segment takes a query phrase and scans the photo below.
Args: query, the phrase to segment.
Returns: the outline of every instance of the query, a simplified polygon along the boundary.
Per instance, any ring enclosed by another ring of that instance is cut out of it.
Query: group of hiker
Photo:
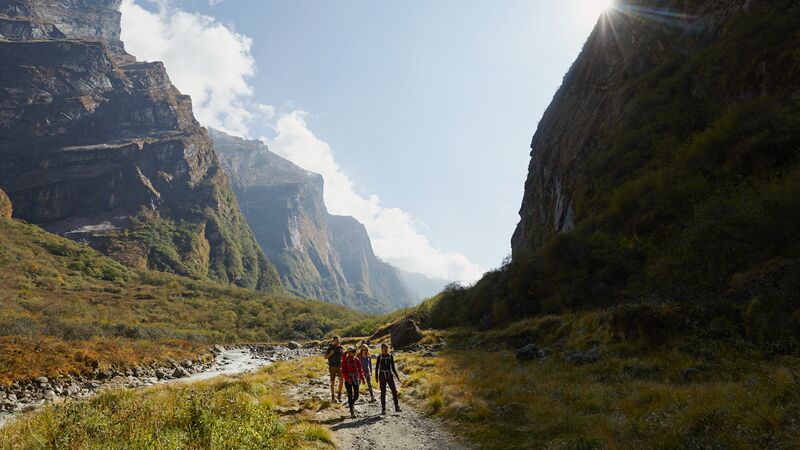
[[[329,366],[331,397],[333,402],[342,402],[342,390],[344,385],[346,390],[349,409],[351,417],[355,418],[355,404],[359,397],[361,384],[367,384],[371,402],[376,402],[372,384],[372,373],[380,388],[382,413],[386,415],[386,394],[387,386],[391,390],[396,412],[400,412],[397,389],[395,379],[399,382],[400,378],[395,365],[393,354],[389,352],[389,346],[385,343],[381,343],[381,351],[375,359],[374,371],[372,365],[372,357],[370,353],[370,340],[364,341],[359,348],[350,347],[345,351],[342,346],[338,336],[333,339],[325,354]],[[338,396],[334,393],[337,377],[339,381]]]

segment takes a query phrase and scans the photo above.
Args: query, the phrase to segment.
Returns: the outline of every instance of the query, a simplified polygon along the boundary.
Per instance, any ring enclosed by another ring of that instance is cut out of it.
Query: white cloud
[[[280,117],[274,125],[276,137],[272,139],[263,138],[273,151],[307,170],[322,174],[325,181],[325,203],[332,214],[351,215],[364,224],[368,230],[376,254],[385,260],[405,270],[422,273],[434,278],[472,282],[480,277],[484,271],[462,254],[455,252],[444,252],[433,247],[425,236],[418,231],[414,218],[401,209],[383,207],[377,194],[364,197],[357,193],[353,183],[336,161],[331,147],[325,142],[316,137],[306,124],[304,111],[296,111]]]
[[[254,91],[250,82],[256,71],[256,65],[251,53],[252,40],[230,29],[212,17],[186,12],[175,7],[167,0],[156,0],[159,9],[154,13],[142,7],[133,0],[124,0],[122,7],[122,38],[128,51],[140,59],[151,61],[163,61],[174,84],[184,93],[192,96],[196,118],[204,125],[220,129],[239,136],[248,136],[251,124],[258,119],[275,129],[275,137],[266,141],[273,151],[304,168],[321,174],[325,180],[325,203],[333,214],[353,216],[367,227],[377,256],[405,270],[422,273],[434,278],[472,282],[482,275],[483,269],[460,253],[442,251],[432,246],[425,235],[419,232],[414,218],[401,209],[384,207],[377,195],[362,196],[358,194],[352,181],[336,161],[329,145],[315,136],[307,125],[303,110],[279,115],[272,106],[254,102]]]
[[[133,0],[124,0],[122,4],[122,38],[128,51],[141,60],[152,61],[163,61],[174,84],[184,93],[192,96],[196,118],[203,124],[241,135],[247,134],[249,124],[254,118],[250,110],[249,99],[254,94],[249,80],[255,75],[256,69],[255,61],[251,54],[252,40],[230,29],[212,17],[187,12],[176,8],[166,1],[157,1],[158,11],[152,12],[140,6]]]

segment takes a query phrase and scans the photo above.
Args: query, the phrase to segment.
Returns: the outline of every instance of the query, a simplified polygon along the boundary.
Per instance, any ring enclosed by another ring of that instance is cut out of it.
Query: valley
[[[536,128],[510,257],[472,283],[440,279],[470,260],[457,253],[433,253],[443,266],[424,274],[407,270],[422,234],[399,245],[380,241],[398,223],[369,221],[370,214],[337,215],[325,203],[329,180],[282,157],[269,138],[247,139],[199,122],[208,99],[194,99],[177,90],[164,63],[139,61],[121,41],[123,0],[0,0],[0,449],[479,448],[483,449],[800,448],[800,5],[790,0],[619,0],[605,9]],[[345,347],[368,341],[373,358],[383,343],[389,344],[398,363],[401,411],[382,415],[363,388],[352,419],[345,403],[331,400],[324,352],[333,336],[341,336]],[[402,209],[381,209],[377,195],[361,205],[414,222]],[[208,16],[199,23],[231,31]],[[387,248],[404,257],[382,259]],[[240,99],[225,108],[244,107]]]

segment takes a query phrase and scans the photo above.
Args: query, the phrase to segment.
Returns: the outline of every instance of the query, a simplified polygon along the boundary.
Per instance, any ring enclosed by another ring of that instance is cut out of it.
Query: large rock
[[[421,331],[414,320],[406,319],[396,324],[393,328],[391,334],[391,340],[393,348],[398,349],[402,349],[419,342],[423,336]]]
[[[174,88],[162,63],[139,62],[125,52],[119,39],[120,0],[0,0],[0,27],[12,37],[0,41],[0,93],[0,185],[14,204],[15,217],[40,225],[47,230],[87,244],[127,265],[166,271],[264,290],[280,288],[279,276],[260,249],[239,208],[226,175],[221,169],[210,138],[193,116],[191,99]]]
[[[5,218],[11,218],[13,211],[12,205],[10,200],[4,191],[0,190],[0,217]]]

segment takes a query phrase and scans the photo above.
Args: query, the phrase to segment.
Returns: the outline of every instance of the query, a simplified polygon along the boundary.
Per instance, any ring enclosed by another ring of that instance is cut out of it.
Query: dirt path
[[[402,412],[396,414],[391,401],[391,393],[387,391],[387,415],[381,415],[379,390],[372,381],[377,402],[371,403],[367,387],[362,385],[361,396],[356,405],[356,419],[350,418],[346,403],[346,392],[342,394],[343,403],[331,404],[328,377],[326,376],[290,388],[289,393],[300,403],[317,411],[310,413],[306,410],[302,418],[329,426],[333,432],[338,447],[345,450],[356,449],[466,449],[470,447],[456,441],[437,421],[420,413],[407,404],[401,404]]]

